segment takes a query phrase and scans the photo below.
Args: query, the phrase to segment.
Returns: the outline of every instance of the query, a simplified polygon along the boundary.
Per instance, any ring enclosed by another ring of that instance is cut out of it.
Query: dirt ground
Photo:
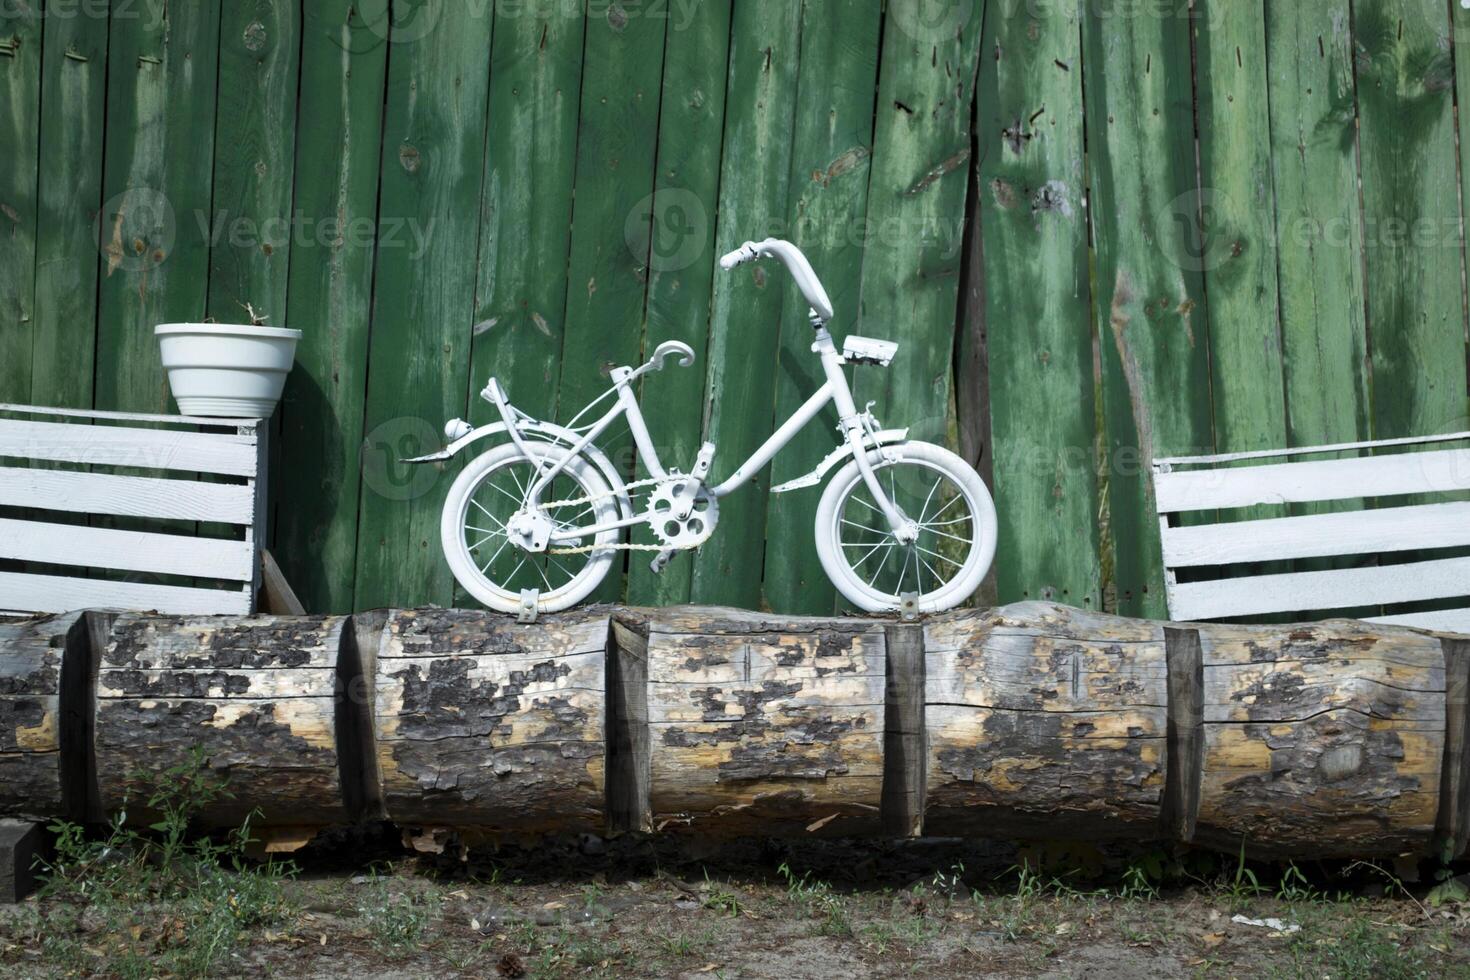
[[[1429,901],[1429,883],[1403,884],[1390,871],[1365,865],[1257,868],[1224,858],[1141,853],[1121,858],[1083,850],[1058,857],[992,846],[955,844],[851,845],[801,849],[773,842],[743,844],[703,855],[642,843],[586,840],[527,850],[474,851],[462,862],[452,846],[444,857],[410,855],[384,832],[377,841],[326,842],[297,855],[294,872],[257,890],[248,871],[211,900],[187,895],[152,902],[109,898],[105,890],[72,889],[0,911],[0,972],[9,977],[211,975],[321,978],[546,977],[830,978],[851,976],[1120,978],[1270,976],[1327,978],[1470,977],[1470,904]],[[254,904],[237,931],[212,932],[220,906],[238,911]]]

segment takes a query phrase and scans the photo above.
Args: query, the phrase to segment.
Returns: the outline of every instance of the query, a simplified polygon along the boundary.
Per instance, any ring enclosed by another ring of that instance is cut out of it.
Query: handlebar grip
[[[757,258],[759,254],[753,242],[747,242],[738,248],[722,257],[719,263],[723,270],[728,271],[740,265],[753,260]]]

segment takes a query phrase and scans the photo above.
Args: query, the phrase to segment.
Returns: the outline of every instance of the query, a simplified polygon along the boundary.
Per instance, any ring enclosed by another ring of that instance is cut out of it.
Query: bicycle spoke
[[[927,514],[928,508],[943,479],[942,475],[934,484],[925,500],[918,519],[918,522],[922,524]]]
[[[868,552],[853,565],[855,569],[863,564],[877,551],[882,548],[891,548],[896,545],[893,543],[887,543],[881,542],[871,548]],[[860,545],[846,545],[849,547],[857,547]]]
[[[947,580],[940,576],[936,570],[931,566],[921,557],[917,558],[923,565],[934,577],[936,581],[936,587],[943,585]]]
[[[938,559],[949,562],[957,567],[963,567],[963,563],[956,561],[949,557],[927,549],[922,546],[915,543],[914,547],[918,550]]]
[[[481,574],[484,575],[492,564],[498,559],[500,555],[509,544],[511,539],[507,538],[500,546],[487,562],[479,569]]]
[[[974,538],[965,538],[945,532],[932,530],[933,528],[925,524],[922,529],[938,536],[947,538],[967,544],[974,544]]]
[[[956,502],[964,498],[962,495],[957,495],[941,507],[932,517],[937,518]],[[965,520],[969,518],[960,518],[959,520]],[[956,522],[947,522],[951,524]]]
[[[881,535],[886,535],[891,532],[861,524],[857,522],[842,518],[842,523]]]

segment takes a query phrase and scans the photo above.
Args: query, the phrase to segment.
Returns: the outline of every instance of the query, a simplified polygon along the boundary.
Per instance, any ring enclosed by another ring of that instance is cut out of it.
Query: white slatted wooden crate
[[[1388,607],[1371,621],[1470,634],[1470,504],[1461,499],[1470,484],[1470,432],[1436,436],[1259,452],[1156,460],[1153,469],[1171,619],[1187,621]],[[1353,500],[1340,512],[1302,513],[1304,505]],[[1241,519],[1231,508],[1263,507],[1279,514]],[[1272,563],[1268,572],[1253,570],[1232,577],[1229,566]],[[1448,607],[1429,611],[1393,611],[1408,602]],[[1334,562],[1304,562],[1307,570],[1289,570],[1298,560],[1331,558]]]
[[[261,422],[53,409],[0,404],[0,613],[60,612],[86,608],[118,608],[178,614],[247,614],[253,611],[257,586],[259,531],[263,526],[264,438]],[[149,527],[166,520],[163,530]]]

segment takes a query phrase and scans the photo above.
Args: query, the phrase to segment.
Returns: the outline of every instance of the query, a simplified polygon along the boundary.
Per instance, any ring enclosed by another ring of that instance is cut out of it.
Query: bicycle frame
[[[913,523],[895,507],[881,486],[868,458],[866,414],[859,414],[843,368],[846,363],[824,326],[817,326],[812,350],[820,356],[826,381],[762,445],[723,482],[708,489],[715,498],[727,496],[745,485],[830,403],[836,404],[841,427],[857,461],[865,483],[900,541]],[[594,443],[619,417],[626,415],[640,458],[654,479],[663,480],[670,476],[658,456],[631,382],[657,361],[636,370],[623,366],[610,372],[617,395],[616,403],[594,422],[560,460],[548,467],[528,491],[527,499],[539,506],[543,492],[568,463]],[[492,383],[485,392],[501,414],[511,438],[523,453],[532,459],[519,430],[520,420],[498,384]],[[560,543],[646,522],[642,514],[594,525],[551,533],[550,542]]]

